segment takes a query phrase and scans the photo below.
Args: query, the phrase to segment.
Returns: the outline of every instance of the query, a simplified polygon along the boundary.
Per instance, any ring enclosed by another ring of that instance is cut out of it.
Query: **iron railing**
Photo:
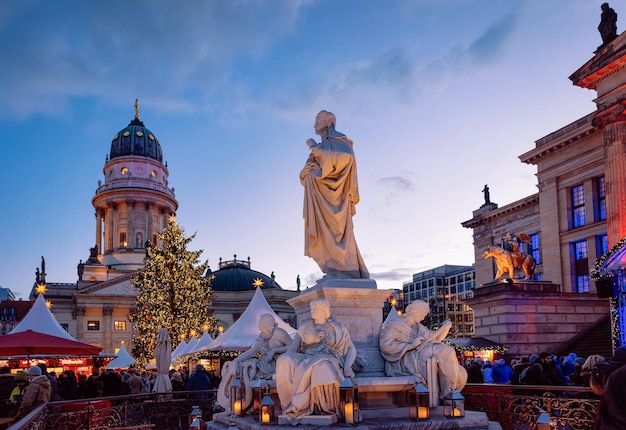
[[[203,421],[211,421],[215,406],[215,389],[206,391],[186,391],[167,394],[154,393],[56,402],[51,402],[37,409],[23,419],[8,428],[12,430],[102,430],[134,426],[167,430],[187,428],[189,424],[190,414],[194,407],[198,406],[202,412]]]

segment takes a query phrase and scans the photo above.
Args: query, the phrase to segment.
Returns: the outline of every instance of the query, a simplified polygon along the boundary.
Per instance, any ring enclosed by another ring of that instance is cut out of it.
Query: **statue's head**
[[[417,322],[422,321],[430,311],[429,305],[425,301],[419,300],[415,300],[408,305],[405,310],[407,314],[411,316]]]
[[[330,311],[330,304],[327,299],[322,298],[318,298],[311,301],[310,304],[311,311],[311,315],[314,321],[320,320],[322,319],[327,320],[330,316],[331,312]]]
[[[334,130],[336,123],[336,118],[334,114],[325,110],[323,110],[318,113],[316,117],[315,130],[317,134],[321,135],[323,131],[327,129],[330,130]]]
[[[266,313],[267,314],[262,314],[259,319],[258,325],[259,331],[265,334],[271,334],[276,324],[274,317],[272,314]]]

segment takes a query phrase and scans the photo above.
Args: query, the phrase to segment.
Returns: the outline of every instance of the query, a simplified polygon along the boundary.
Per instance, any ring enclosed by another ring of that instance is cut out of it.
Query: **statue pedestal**
[[[367,366],[359,376],[382,376],[384,372],[384,361],[379,351],[378,338],[381,325],[383,321],[383,304],[390,294],[392,290],[377,290],[375,280],[359,279],[327,279],[304,291],[299,295],[286,301],[294,308],[299,326],[305,321],[311,319],[309,305],[312,300],[323,297],[329,301],[331,308],[331,317],[345,327],[349,332],[352,340],[360,354],[366,354]]]

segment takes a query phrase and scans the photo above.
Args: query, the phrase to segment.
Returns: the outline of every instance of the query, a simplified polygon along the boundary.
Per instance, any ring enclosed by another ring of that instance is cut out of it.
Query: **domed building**
[[[100,180],[91,201],[95,211],[95,243],[85,261],[81,260],[77,266],[77,281],[68,283],[46,282],[45,261],[42,256],[41,270],[37,269],[36,280],[31,295],[32,300],[37,297],[37,284],[46,284],[46,300],[51,300],[56,320],[77,340],[103,348],[103,353],[115,353],[123,345],[131,351],[133,328],[127,316],[132,312],[137,291],[131,284],[132,274],[143,268],[147,241],[160,246],[158,237],[179,208],[173,189],[169,187],[167,164],[163,162],[163,153],[160,142],[139,118],[139,109],[136,101],[134,117],[128,125],[113,136],[103,169],[104,181]],[[231,261],[221,263],[218,271],[205,274],[213,278],[214,290],[210,307],[221,328],[226,329],[242,314],[252,297],[256,286],[263,288],[267,301],[277,314],[288,321],[295,321],[294,311],[285,301],[299,293],[282,289],[272,277],[252,270],[249,261],[240,261],[235,258]]]
[[[245,310],[250,302],[257,288],[261,288],[264,296],[270,306],[279,317],[292,326],[296,328],[296,321],[294,309],[286,301],[300,293],[292,290],[285,290],[276,282],[272,272],[269,276],[257,271],[252,270],[250,258],[246,260],[238,260],[236,254],[232,260],[224,261],[220,258],[218,271],[212,272],[209,267],[206,276],[211,278],[211,285],[214,292],[209,307],[209,311],[217,320],[218,330],[223,331],[229,328]]]

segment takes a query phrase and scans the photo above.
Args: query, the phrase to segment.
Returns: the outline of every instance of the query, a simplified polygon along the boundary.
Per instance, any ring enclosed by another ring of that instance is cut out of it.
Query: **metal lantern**
[[[345,378],[341,383],[339,387],[339,399],[340,403],[339,412],[339,418],[340,422],[348,424],[355,424],[360,421],[360,415],[358,397],[358,386],[349,378]]]
[[[260,407],[260,421],[261,425],[276,424],[276,419],[275,404],[271,397],[268,389],[265,394],[261,402]]]
[[[430,420],[430,395],[428,390],[421,382],[417,382],[407,393],[408,397],[409,413],[410,418],[414,420]]]
[[[201,427],[202,413],[199,406],[193,406],[191,412],[189,416],[189,429],[198,429]]]
[[[461,418],[465,416],[464,403],[464,398],[455,387],[451,392],[444,397],[443,414],[445,418]]]
[[[536,422],[538,430],[551,430],[555,428],[555,424],[554,423],[549,416],[545,411],[541,411],[541,412]]]
[[[231,411],[233,415],[238,416],[242,416],[243,412],[244,402],[244,388],[238,378],[234,378],[232,382],[230,388],[230,395]]]
[[[251,385],[253,401],[252,410],[253,408],[253,415],[255,419],[259,417],[260,410],[260,406],[263,396],[263,381],[259,379],[255,379]]]

